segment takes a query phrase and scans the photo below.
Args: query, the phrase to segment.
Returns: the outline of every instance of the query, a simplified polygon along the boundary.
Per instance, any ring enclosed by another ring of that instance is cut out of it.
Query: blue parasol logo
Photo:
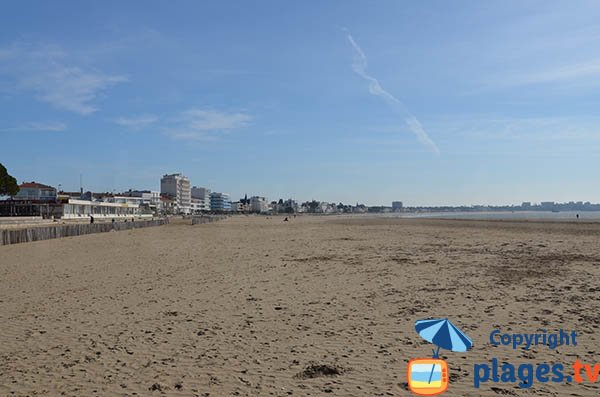
[[[416,330],[422,338],[437,346],[437,351],[434,351],[434,358],[438,358],[440,348],[456,352],[465,352],[473,346],[472,340],[455,326],[447,319],[442,319],[420,320],[416,322],[415,327]]]
[[[413,393],[421,395],[430,395],[441,394],[447,389],[449,377],[447,363],[443,360],[439,359],[439,352],[441,348],[456,352],[465,352],[473,346],[473,341],[446,318],[442,319],[432,319],[415,321],[415,329],[423,339],[437,346],[437,349],[432,349],[433,355],[433,359],[415,359],[409,362],[408,374],[409,386]]]

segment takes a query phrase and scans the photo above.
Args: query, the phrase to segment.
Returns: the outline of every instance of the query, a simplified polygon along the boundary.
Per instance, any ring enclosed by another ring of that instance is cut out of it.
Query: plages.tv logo
[[[415,329],[422,338],[437,346],[437,350],[432,348],[433,358],[417,358],[409,361],[407,371],[407,381],[410,391],[416,395],[427,396],[438,395],[443,393],[448,389],[449,381],[449,375],[448,366],[445,360],[439,358],[439,354],[440,348],[456,352],[465,352],[473,346],[471,339],[450,322],[447,318],[442,319],[436,319],[420,320],[416,322]]]

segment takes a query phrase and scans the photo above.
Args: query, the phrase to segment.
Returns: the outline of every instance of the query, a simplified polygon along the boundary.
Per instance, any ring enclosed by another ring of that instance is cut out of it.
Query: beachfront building
[[[158,213],[162,215],[171,215],[175,214],[177,210],[176,207],[176,203],[174,199],[169,196],[163,195],[161,195],[159,204],[158,209]]]
[[[191,193],[190,180],[179,172],[175,174],[170,174],[164,175],[161,179],[161,195],[171,197],[175,202],[177,213],[188,214],[191,212]]]
[[[200,212],[200,205],[199,200],[195,199],[192,197],[190,200],[190,214],[196,214]]]
[[[106,196],[101,199],[96,201],[119,204],[134,205],[135,205],[139,206],[143,204],[143,200],[141,197],[119,196]]]
[[[207,210],[205,208],[205,203],[201,200],[197,198],[192,197],[191,200],[191,204],[190,208],[192,214],[199,214]]]
[[[160,200],[160,192],[156,191],[146,190],[130,190],[121,194],[122,196],[133,197],[141,198],[143,204],[150,206],[155,206],[154,207],[158,205]]]
[[[232,202],[231,205],[231,211],[234,212],[242,213],[246,213],[250,212],[250,200],[249,198],[248,200],[247,195],[243,198],[242,198],[238,201]]]
[[[403,202],[401,201],[393,201],[392,204],[392,211],[396,212],[398,211],[402,211],[403,207]]]
[[[227,212],[231,211],[231,203],[229,194],[225,193],[215,192],[210,193],[210,203],[211,211],[222,212]]]
[[[191,194],[192,212],[197,212],[210,211],[211,207],[210,202],[210,196],[211,192],[210,189],[203,187],[198,187],[194,186],[191,190]]]
[[[244,204],[240,201],[236,201],[231,203],[231,212],[240,213],[245,212],[244,209]]]
[[[48,219],[83,219],[92,216],[100,218],[105,217],[115,218],[124,217],[137,217],[147,214],[151,211],[144,211],[140,198],[114,196],[108,193],[101,193],[95,194],[78,192],[71,195],[63,193],[58,194],[53,187],[34,182],[21,184],[19,193],[11,199],[0,204],[0,215],[9,216],[33,216]]]
[[[17,194],[13,199],[17,200],[49,201],[54,202],[57,200],[57,193],[56,189],[50,186],[39,183],[33,181],[31,182],[26,182],[19,185],[19,190]]]
[[[135,197],[141,199],[139,203],[142,208],[148,211],[152,212],[156,214],[159,212],[160,202],[160,192],[156,191],[146,190],[130,190],[122,194],[122,196]]]
[[[68,202],[63,204],[62,219],[86,219],[92,216],[95,218],[108,218],[112,219],[127,218],[150,217],[153,215],[142,213],[140,206],[137,204],[100,201],[93,201],[74,199],[68,199]]]
[[[266,198],[264,197],[257,196],[253,196],[248,200],[250,200],[249,207],[250,205],[250,210],[251,212],[260,213],[264,213],[268,212],[269,208],[268,202]]]
[[[60,216],[62,208],[60,202],[58,201],[56,189],[50,186],[35,182],[26,182],[19,185],[19,190],[17,194],[4,200],[0,200],[0,216],[7,216],[16,217],[21,216],[51,218]]]

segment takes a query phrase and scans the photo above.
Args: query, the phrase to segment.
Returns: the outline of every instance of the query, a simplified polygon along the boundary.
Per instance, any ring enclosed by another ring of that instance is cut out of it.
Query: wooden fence
[[[113,230],[118,231],[147,227],[164,225],[170,222],[168,219],[160,219],[156,220],[148,220],[129,222],[101,223],[87,224],[67,224],[55,225],[44,227],[35,227],[20,229],[12,229],[0,230],[0,245],[4,245],[28,242],[75,236],[97,233],[109,232]]]
[[[200,224],[209,223],[221,220],[227,218],[227,216],[219,215],[200,215],[198,216],[192,216],[192,225]]]

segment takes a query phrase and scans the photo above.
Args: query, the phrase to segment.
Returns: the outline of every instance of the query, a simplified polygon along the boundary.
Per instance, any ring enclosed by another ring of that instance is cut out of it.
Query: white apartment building
[[[192,197],[191,200],[190,211],[191,209],[191,214],[197,214],[202,212],[203,205],[201,201],[199,199]]]
[[[198,187],[194,186],[191,190],[191,204],[193,212],[210,211],[211,208],[210,203],[210,198],[211,190],[203,187]]]
[[[253,212],[264,213],[268,212],[269,208],[267,200],[265,197],[255,196],[254,196],[250,198],[250,211]]]
[[[147,205],[155,207],[159,205],[160,201],[160,192],[156,191],[144,190],[130,190],[123,193],[123,196],[135,197],[142,198],[142,202]]]
[[[31,200],[52,201],[56,201],[57,197],[57,193],[55,188],[40,183],[32,182],[26,182],[19,185],[19,190],[14,199],[21,200]]]
[[[189,178],[186,177],[180,173],[174,174],[166,174],[161,179],[161,195],[165,195],[172,198],[175,202],[177,212],[185,214],[189,214],[191,211],[191,187]]]

